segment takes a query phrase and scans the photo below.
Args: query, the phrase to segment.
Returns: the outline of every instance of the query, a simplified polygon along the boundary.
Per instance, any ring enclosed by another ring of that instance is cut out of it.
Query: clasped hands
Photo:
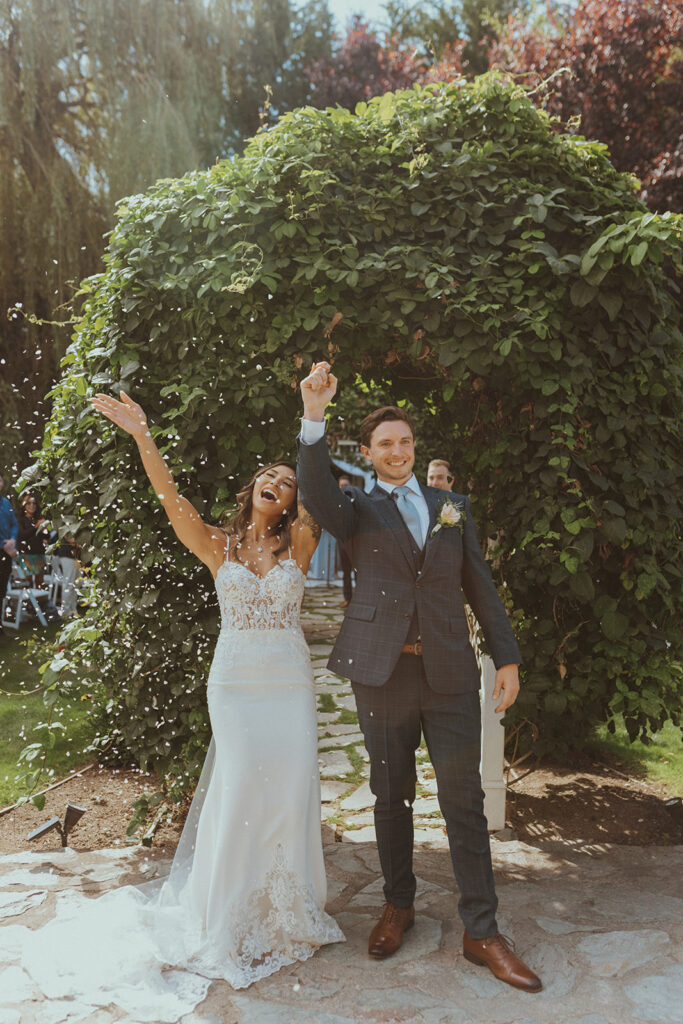
[[[332,374],[330,364],[325,361],[312,364],[311,370],[307,377],[301,381],[300,387],[304,406],[304,418],[314,421],[322,422],[326,408],[336,393],[338,382],[337,378]]]

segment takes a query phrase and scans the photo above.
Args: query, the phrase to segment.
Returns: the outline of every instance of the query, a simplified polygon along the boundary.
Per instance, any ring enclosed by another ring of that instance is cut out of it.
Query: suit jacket
[[[480,675],[470,641],[463,597],[464,593],[482,629],[496,666],[522,662],[518,646],[480,547],[468,498],[419,484],[430,510],[430,534],[443,499],[449,497],[466,511],[462,535],[458,526],[443,527],[428,540],[420,553],[393,499],[377,485],[369,495],[357,487],[340,488],[331,472],[326,438],[311,445],[299,444],[298,483],[303,503],[314,519],[343,543],[357,574],[356,588],[327,666],[337,674],[364,685],[381,686],[390,678],[410,629],[417,619],[422,645],[422,657],[429,685],[439,693],[469,692],[480,688]]]

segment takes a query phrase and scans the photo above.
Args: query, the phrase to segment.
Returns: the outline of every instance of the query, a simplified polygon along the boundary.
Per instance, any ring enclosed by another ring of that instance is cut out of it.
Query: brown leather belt
[[[405,643],[402,648],[402,653],[405,653],[417,655],[422,655],[422,644],[420,640],[413,644]]]

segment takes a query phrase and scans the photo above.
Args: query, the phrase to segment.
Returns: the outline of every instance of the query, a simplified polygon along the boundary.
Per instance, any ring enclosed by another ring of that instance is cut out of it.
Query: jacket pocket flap
[[[376,610],[376,605],[363,604],[352,601],[346,611],[346,617],[368,621],[373,620]]]

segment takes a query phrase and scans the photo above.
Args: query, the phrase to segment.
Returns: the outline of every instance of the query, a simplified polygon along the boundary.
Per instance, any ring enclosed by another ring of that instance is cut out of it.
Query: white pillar
[[[495,714],[494,708],[496,703],[491,698],[495,682],[496,669],[491,658],[485,655],[478,655],[481,669],[481,709],[482,713],[481,756],[480,766],[483,790],[485,795],[484,810],[487,818],[489,831],[497,831],[505,827],[505,812],[506,790],[504,775],[504,752],[505,730],[501,723],[502,713]]]

